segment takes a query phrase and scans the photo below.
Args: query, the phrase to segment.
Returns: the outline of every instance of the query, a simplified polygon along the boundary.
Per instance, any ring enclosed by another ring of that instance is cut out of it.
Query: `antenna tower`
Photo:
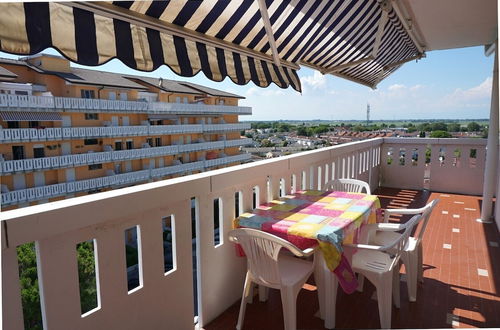
[[[369,125],[370,121],[370,106],[371,105],[367,104],[366,117],[366,124]]]

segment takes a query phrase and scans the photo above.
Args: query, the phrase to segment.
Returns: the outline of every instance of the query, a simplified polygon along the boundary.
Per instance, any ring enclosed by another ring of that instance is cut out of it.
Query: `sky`
[[[407,63],[383,81],[374,89],[330,75],[324,75],[314,70],[303,68],[298,71],[302,86],[302,94],[290,88],[282,89],[273,84],[266,88],[261,88],[250,82],[244,86],[236,85],[228,78],[221,82],[213,82],[206,78],[202,72],[191,78],[177,76],[168,67],[163,66],[152,72],[148,73],[132,70],[116,59],[98,67],[84,67],[98,70],[190,81],[240,95],[246,97],[238,104],[252,107],[253,115],[243,117],[239,120],[313,120],[317,119],[328,120],[365,120],[367,104],[370,104],[372,120],[418,119],[478,119],[489,118],[493,63],[493,56],[485,57],[483,46],[458,49],[427,52],[427,57],[420,60]],[[16,58],[18,57],[0,52],[0,57]],[[46,50],[45,53],[58,54],[55,50]],[[74,63],[74,67],[83,67]]]

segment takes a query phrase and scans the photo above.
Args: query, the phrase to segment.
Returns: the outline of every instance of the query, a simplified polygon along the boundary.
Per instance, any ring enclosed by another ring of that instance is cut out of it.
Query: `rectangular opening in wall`
[[[399,165],[403,166],[405,165],[406,157],[406,149],[402,148],[400,148],[399,153]]]
[[[301,190],[305,190],[306,188],[306,182],[307,180],[306,173],[307,172],[303,171],[301,173]]]
[[[412,150],[412,154],[411,158],[412,166],[417,166],[418,164],[418,150],[417,148],[413,148]]]
[[[440,147],[439,151],[439,155],[438,159],[439,159],[440,166],[444,166],[445,165],[446,149],[445,147]]]
[[[286,187],[285,180],[286,179],[282,178],[280,180],[280,197],[284,197],[286,194]]]
[[[136,291],[142,287],[142,268],[141,253],[140,230],[140,226],[135,226],[125,230],[125,244],[126,260],[127,282],[128,290],[129,294]]]
[[[100,295],[98,281],[98,268],[96,243],[95,239],[94,239],[76,244],[76,249],[78,268],[78,273],[81,311],[82,317],[90,314],[100,308]]]
[[[476,168],[477,153],[477,149],[471,148],[469,154],[469,167],[472,168]]]
[[[222,245],[223,241],[222,236],[223,231],[222,224],[223,217],[222,214],[222,202],[221,198],[216,198],[213,202],[213,208],[214,240],[214,246],[216,247]]]
[[[24,329],[43,329],[42,313],[41,308],[38,275],[36,246],[34,242],[19,245],[16,249],[19,271],[19,276],[24,324]]]
[[[452,166],[456,167],[460,167],[461,165],[461,149],[457,148],[456,148],[453,153]]]
[[[260,187],[256,186],[252,188],[253,192],[253,198],[252,207],[254,210],[257,206],[260,199],[259,192],[259,188]]]
[[[322,186],[322,170],[321,166],[318,166],[317,169],[317,190],[321,190]]]
[[[241,191],[237,191],[234,196],[235,200],[235,217],[237,217],[242,213],[243,209],[243,196]]]
[[[199,292],[198,291],[198,284],[200,280],[198,270],[198,246],[199,242],[198,241],[199,219],[199,213],[198,202],[196,197],[192,197],[190,200],[190,209],[192,228],[192,239],[193,271],[193,291],[194,309],[195,323],[199,314],[198,309]]]
[[[387,155],[387,165],[392,165],[393,161],[393,148],[391,147],[392,148],[388,148]]]
[[[431,162],[431,158],[432,152],[430,146],[428,146],[430,145],[426,146],[426,158],[425,162],[426,164],[430,164]]]
[[[162,218],[163,240],[164,262],[164,271],[165,275],[169,274],[176,269],[176,252],[175,229],[175,219],[174,215],[170,215]]]
[[[290,179],[291,181],[291,194],[295,194],[297,190],[297,186],[296,175],[294,174],[292,174]]]

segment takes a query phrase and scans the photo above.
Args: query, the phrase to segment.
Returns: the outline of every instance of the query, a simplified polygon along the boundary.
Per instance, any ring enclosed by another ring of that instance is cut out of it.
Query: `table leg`
[[[326,265],[321,251],[317,249],[314,256],[314,273],[318,294],[319,304],[320,308],[319,315],[325,322],[325,328],[329,329],[333,329],[335,325],[336,298],[338,283],[337,279],[334,273],[329,270]]]

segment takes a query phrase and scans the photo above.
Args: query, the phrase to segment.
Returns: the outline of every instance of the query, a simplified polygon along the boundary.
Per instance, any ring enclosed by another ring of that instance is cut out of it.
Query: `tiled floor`
[[[433,213],[428,225],[423,241],[424,255],[424,284],[419,284],[417,302],[408,303],[406,284],[402,275],[401,288],[401,309],[393,308],[392,319],[392,328],[405,328],[500,327],[500,250],[499,246],[500,237],[495,225],[475,222],[480,214],[480,197],[383,188],[375,192],[380,198],[383,208],[413,208],[422,206],[432,199],[439,198],[440,202]],[[365,291],[347,295],[340,289],[337,297],[336,320],[336,328],[380,328],[377,303],[374,298],[374,287],[365,280]],[[247,306],[244,329],[283,329],[283,319],[279,292],[271,289],[267,303],[259,302],[257,298]],[[313,315],[318,311],[317,294],[314,285],[309,285],[298,295],[297,308],[297,325],[299,329],[323,329],[322,321]],[[234,329],[238,318],[239,301],[205,327],[206,330],[217,329]],[[392,222],[405,221],[408,218],[392,218]]]

